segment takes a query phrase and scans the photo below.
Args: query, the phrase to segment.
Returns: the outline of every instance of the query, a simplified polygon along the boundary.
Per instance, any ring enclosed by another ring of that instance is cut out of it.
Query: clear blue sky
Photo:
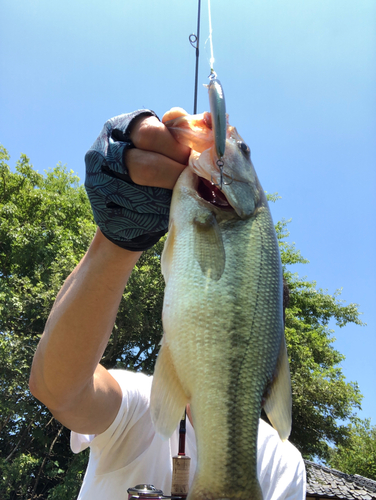
[[[274,219],[291,218],[290,238],[311,263],[297,268],[299,274],[317,282],[317,286],[331,293],[343,286],[342,299],[359,304],[367,327],[349,326],[335,329],[335,347],[347,357],[342,369],[348,381],[357,381],[364,396],[362,418],[371,417],[376,425],[376,340],[375,191],[376,183],[376,0],[212,0],[214,66],[224,87],[230,120],[251,147],[253,161],[265,191],[279,193],[283,198],[271,207]],[[0,0],[0,142],[9,150],[13,166],[21,153],[27,154],[36,169],[42,172],[60,161],[84,179],[84,154],[94,141],[106,119],[121,113],[144,107],[153,109],[160,115],[172,106],[181,106],[192,112],[195,54],[188,40],[189,34],[196,31],[197,0],[106,0]],[[207,91],[200,85],[207,82],[209,52],[203,47],[208,34],[207,2],[202,0],[201,49],[198,111],[208,110]]]

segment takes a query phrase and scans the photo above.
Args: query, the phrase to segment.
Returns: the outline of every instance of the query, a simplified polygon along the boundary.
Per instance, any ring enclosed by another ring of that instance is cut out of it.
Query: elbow
[[[72,398],[70,392],[65,387],[55,383],[54,377],[49,377],[45,374],[43,364],[39,364],[35,357],[34,358],[29,377],[29,388],[31,395],[48,408],[50,412],[54,415],[63,411],[70,407]]]
[[[41,363],[41,359],[38,355],[38,349],[34,356],[33,362],[31,368],[29,378],[29,389],[31,394],[42,403],[50,409],[51,403],[51,397],[50,392],[45,380],[43,372],[43,364]]]
[[[29,382],[29,389],[31,394],[35,398],[41,403],[47,407],[51,413],[54,413],[54,409],[58,404],[55,397],[53,395],[42,379],[34,372],[36,371],[32,369],[30,373]]]
[[[44,357],[41,352],[39,345],[36,350],[30,371],[29,380],[29,390],[33,397],[34,397],[43,404],[50,409],[51,409],[53,402],[53,393],[46,377],[45,368]]]
[[[34,397],[42,402],[43,402],[42,399],[40,386],[41,386],[40,382],[38,382],[38,378],[36,374],[36,370],[33,363],[30,373],[29,380],[29,389],[31,393]]]

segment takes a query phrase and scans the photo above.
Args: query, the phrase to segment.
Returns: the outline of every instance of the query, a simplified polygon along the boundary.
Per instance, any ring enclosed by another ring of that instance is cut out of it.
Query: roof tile
[[[376,481],[357,475],[350,475],[315,463],[310,461],[306,460],[307,480],[307,494],[312,495],[319,495],[340,500],[376,500]]]

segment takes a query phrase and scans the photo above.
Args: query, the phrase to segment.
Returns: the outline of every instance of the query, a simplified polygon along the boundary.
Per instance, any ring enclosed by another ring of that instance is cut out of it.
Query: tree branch
[[[48,452],[45,456],[39,469],[34,485],[30,500],[33,500],[35,497],[36,489],[42,472],[46,462],[49,457],[51,456],[53,448],[62,431],[64,427],[65,426],[61,425],[54,439],[51,444]]]

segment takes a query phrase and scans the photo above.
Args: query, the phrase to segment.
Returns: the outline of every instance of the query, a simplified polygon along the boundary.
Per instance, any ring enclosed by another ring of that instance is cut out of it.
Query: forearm
[[[93,385],[93,376],[105,349],[112,330],[123,291],[133,268],[141,253],[123,250],[110,242],[98,231],[88,251],[78,266],[67,279],[56,300],[34,358],[30,381],[30,386],[33,394],[51,409],[60,410],[71,404],[84,393],[86,387]]]

